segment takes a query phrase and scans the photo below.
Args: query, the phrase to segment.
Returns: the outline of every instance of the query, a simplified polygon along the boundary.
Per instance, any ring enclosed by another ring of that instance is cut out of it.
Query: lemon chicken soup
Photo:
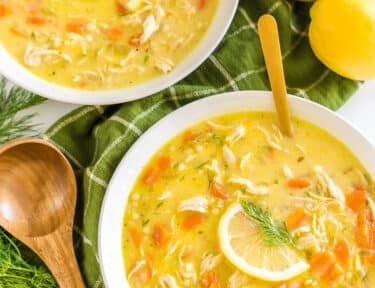
[[[180,62],[190,53],[206,32],[215,14],[219,0],[49,0],[0,0],[0,42],[15,59],[29,70],[46,80],[66,86],[83,89],[110,89],[134,85],[170,72]]]
[[[131,287],[157,287],[164,288],[187,287],[215,288],[264,287],[281,288],[316,287],[375,287],[375,206],[372,198],[374,187],[372,180],[361,164],[342,143],[319,128],[298,119],[293,120],[295,134],[293,138],[284,138],[276,125],[276,116],[271,113],[252,112],[227,115],[199,123],[174,138],[161,148],[146,166],[130,193],[123,223],[123,254],[127,279]]]

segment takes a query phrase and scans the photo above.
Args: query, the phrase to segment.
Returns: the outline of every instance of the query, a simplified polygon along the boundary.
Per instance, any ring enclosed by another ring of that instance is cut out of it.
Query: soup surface
[[[157,152],[142,172],[129,196],[123,224],[123,251],[126,274],[131,287],[200,287],[204,288],[225,287],[233,288],[244,287],[375,287],[375,206],[372,199],[374,187],[371,178],[360,163],[343,144],[323,130],[303,121],[294,119],[295,134],[293,138],[284,138],[276,125],[275,114],[255,112],[226,115],[199,123],[175,137]]]
[[[0,42],[19,62],[32,72],[49,81],[66,86],[84,89],[109,89],[134,85],[169,72],[194,49],[207,30],[214,16],[219,0],[70,0],[0,0]]]

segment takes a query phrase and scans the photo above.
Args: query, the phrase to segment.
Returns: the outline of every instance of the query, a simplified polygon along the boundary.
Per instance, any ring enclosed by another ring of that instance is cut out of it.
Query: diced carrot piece
[[[183,142],[186,143],[187,143],[195,139],[197,135],[196,133],[191,130],[187,130],[183,135]]]
[[[27,22],[33,25],[43,25],[47,22],[45,17],[38,15],[32,14],[27,17]]]
[[[228,193],[222,185],[214,181],[211,185],[211,191],[214,196],[221,199],[225,200],[229,198],[229,194]]]
[[[129,40],[128,42],[131,46],[138,47],[141,45],[141,37],[143,34],[143,32],[136,35],[133,35]]]
[[[347,194],[346,196],[346,200],[347,206],[356,212],[359,212],[365,209],[366,203],[366,192],[364,189],[360,188],[356,188],[353,192]]]
[[[172,233],[170,225],[163,223],[159,223],[154,226],[153,238],[154,242],[157,247],[163,247],[168,244],[169,241]]]
[[[197,8],[198,10],[202,10],[206,5],[207,4],[207,0],[197,0]]]
[[[198,212],[189,212],[184,219],[184,220],[182,223],[182,228],[185,230],[191,230],[195,228],[202,223],[204,219],[204,215],[202,213]]]
[[[305,220],[307,216],[303,207],[298,207],[288,216],[285,222],[288,229],[288,230],[292,230],[296,228],[301,225],[304,220]]]
[[[28,35],[25,31],[20,28],[16,26],[12,26],[10,29],[11,32],[15,35],[20,37],[27,38],[28,36]]]
[[[160,177],[163,172],[171,166],[172,161],[169,155],[161,155],[156,161],[156,162],[155,166],[149,168],[146,172],[143,178],[142,182],[148,185],[153,184],[160,178]]]
[[[201,283],[201,288],[220,288],[221,286],[218,277],[217,273],[211,270],[209,271],[207,271],[203,276]]]
[[[157,163],[158,165],[161,170],[165,170],[171,166],[172,161],[170,156],[166,155],[162,155],[158,157]]]
[[[349,260],[350,254],[349,245],[347,241],[343,239],[341,240],[339,240],[335,245],[333,251],[339,264],[343,267],[345,267],[349,264]]]
[[[0,3],[0,17],[3,17],[9,14],[10,13],[10,9],[6,4]]]
[[[87,23],[87,21],[83,20],[73,20],[75,21],[68,22],[66,25],[66,30],[69,32],[78,34],[83,33],[86,27]]]
[[[132,241],[135,247],[139,247],[142,241],[142,232],[135,226],[130,226],[128,230],[130,238]]]
[[[341,271],[337,265],[335,258],[331,253],[325,252],[319,252],[314,254],[313,254],[310,260],[310,268],[313,273],[317,275],[325,282],[330,282],[336,279],[341,273]]]
[[[361,260],[364,265],[375,264],[375,254],[366,254],[361,256]]]
[[[115,41],[119,40],[123,34],[123,30],[121,26],[114,26],[112,27],[111,27],[107,30],[107,34],[110,40]]]
[[[339,268],[337,264],[333,264],[335,265],[331,265],[327,270],[325,274],[321,277],[324,282],[331,282],[338,278],[342,273],[343,271]]]
[[[291,188],[297,189],[301,189],[306,188],[310,186],[311,186],[311,181],[307,179],[303,178],[292,178],[294,179],[289,179],[287,182],[287,186]]]
[[[117,1],[116,4],[116,8],[118,13],[122,15],[127,14],[129,11],[128,7],[121,1]]]
[[[151,185],[149,184],[154,184],[159,178],[161,174],[161,171],[159,167],[150,167],[146,172],[142,180],[144,184]]]

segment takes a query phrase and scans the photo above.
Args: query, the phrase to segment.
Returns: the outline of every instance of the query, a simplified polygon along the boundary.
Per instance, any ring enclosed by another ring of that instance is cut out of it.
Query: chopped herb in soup
[[[25,67],[46,80],[66,86],[84,89],[109,89],[134,85],[168,73],[192,51],[208,29],[218,6],[218,0],[97,0],[93,1],[83,0],[0,0],[0,43]]]
[[[123,254],[127,279],[131,287],[158,287],[162,288],[193,287],[209,288],[226,287],[232,288],[247,287],[297,288],[308,287],[375,287],[375,205],[373,199],[374,185],[370,176],[356,158],[343,144],[323,130],[298,119],[293,120],[295,134],[293,138],[283,137],[276,125],[276,116],[270,113],[238,113],[219,117],[197,124],[175,137],[159,150],[146,166],[136,182],[129,196],[123,224]]]

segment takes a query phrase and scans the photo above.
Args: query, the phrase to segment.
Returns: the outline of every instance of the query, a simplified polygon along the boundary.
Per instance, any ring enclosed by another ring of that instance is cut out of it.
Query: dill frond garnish
[[[262,234],[264,239],[264,243],[269,246],[279,246],[286,245],[296,249],[296,244],[294,240],[289,233],[286,226],[284,222],[276,221],[271,216],[270,212],[264,210],[260,207],[253,203],[249,201],[241,200],[240,204],[245,212],[254,222],[256,226]]]
[[[20,246],[15,243],[13,238],[10,236],[0,228],[0,288],[51,288],[58,287],[53,277],[41,263],[35,263],[31,264],[20,254],[27,254],[24,246],[20,244]]]
[[[6,87],[8,82],[0,75],[0,144],[26,135],[31,135],[36,133],[35,128],[37,127],[31,121],[35,114],[31,114],[19,117],[15,115],[20,111],[43,102],[45,99],[21,88],[16,86],[10,88]]]

